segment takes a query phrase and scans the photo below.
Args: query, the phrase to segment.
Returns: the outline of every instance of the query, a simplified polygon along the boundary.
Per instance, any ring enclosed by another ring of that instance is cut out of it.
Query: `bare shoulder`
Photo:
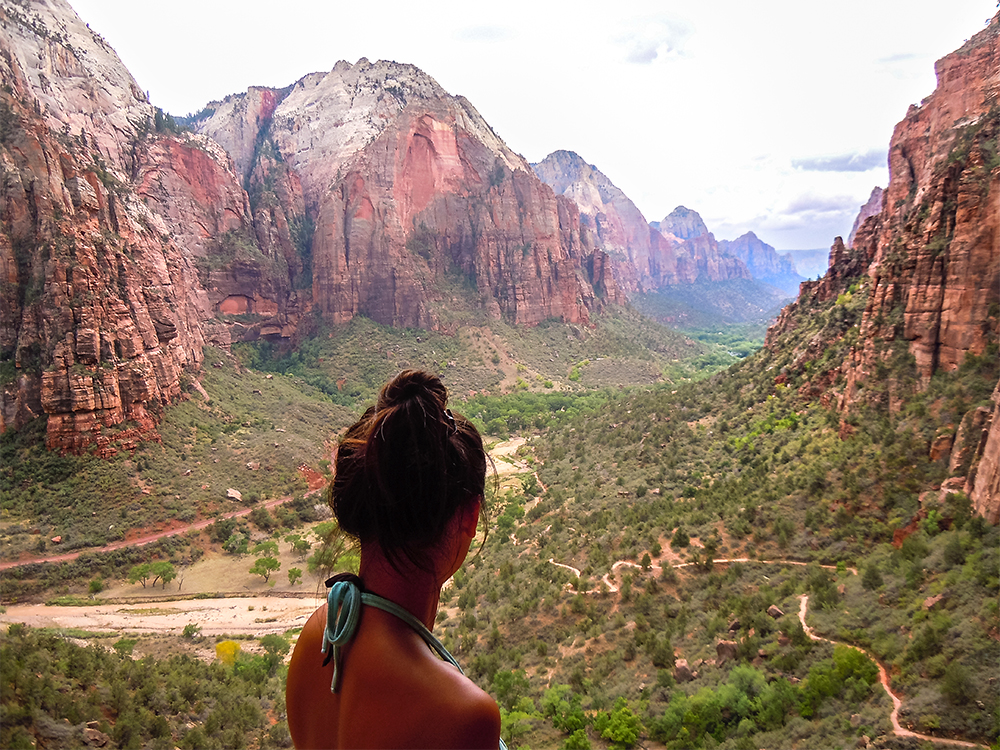
[[[289,731],[296,746],[317,748],[334,746],[337,724],[336,720],[338,697],[330,693],[331,668],[323,666],[322,644],[326,618],[326,605],[322,605],[308,620],[297,641],[289,666],[286,684],[286,706]]]
[[[445,663],[439,662],[440,667],[444,672],[443,679],[434,686],[440,699],[434,707],[440,734],[435,740],[441,748],[488,748],[492,750],[497,747],[501,726],[499,709],[494,699],[467,678]]]

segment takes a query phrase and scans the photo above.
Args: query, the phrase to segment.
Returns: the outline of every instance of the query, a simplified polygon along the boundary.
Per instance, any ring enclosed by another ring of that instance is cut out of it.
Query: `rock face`
[[[530,165],[536,174],[558,194],[569,198],[578,206],[581,215],[595,230],[605,250],[611,258],[617,283],[622,292],[631,293],[650,287],[654,274],[651,269],[664,265],[663,255],[674,252],[677,243],[653,240],[654,233],[635,204],[599,170],[572,151],[556,151],[546,157],[542,162]]]
[[[301,186],[304,213],[315,227],[310,239],[313,302],[335,323],[362,313],[388,325],[448,328],[444,308],[454,303],[438,292],[446,278],[457,279],[467,289],[467,301],[519,324],[533,324],[550,317],[585,323],[593,309],[622,298],[596,233],[584,224],[572,202],[558,197],[536,178],[525,161],[506,147],[467,100],[446,94],[431,77],[409,65],[361,60],[355,66],[341,61],[329,73],[308,75],[286,90],[254,89],[209,106],[208,115],[195,126],[225,146],[250,183],[251,207],[256,216],[258,197],[269,198],[266,176],[257,168],[264,159],[284,166],[291,181]]]
[[[3,7],[0,113],[4,124],[0,133],[1,202],[4,231],[0,236],[0,265],[5,283],[0,291],[0,350],[14,377],[5,379],[0,400],[0,429],[21,425],[44,412],[48,417],[48,447],[78,451],[93,444],[105,455],[154,435],[155,416],[163,404],[180,396],[181,371],[200,367],[204,340],[199,322],[198,300],[189,291],[198,286],[195,268],[168,235],[162,219],[147,208],[127,184],[136,165],[135,150],[142,128],[152,126],[154,112],[112,52],[78,20],[68,5],[53,3]]]
[[[895,129],[890,146],[890,181],[878,212],[862,221],[850,250],[838,239],[831,250],[828,274],[817,282],[804,282],[798,302],[786,308],[768,334],[767,347],[774,348],[782,335],[798,326],[800,310],[814,302],[836,299],[861,277],[866,277],[870,296],[859,325],[858,342],[838,369],[844,388],[823,394],[845,412],[866,398],[865,381],[890,363],[899,342],[913,357],[917,387],[925,387],[935,372],[956,370],[968,354],[996,356],[1000,327],[1000,166],[993,147],[1000,132],[1000,115],[997,107],[1000,90],[1000,15],[962,47],[936,63],[938,89],[918,107],[913,106]],[[962,456],[948,465],[953,471],[966,472],[966,490],[979,512],[991,520],[1000,520],[1000,426],[996,423],[996,396],[991,414],[966,415],[961,427]],[[898,396],[890,396],[890,408],[899,408]],[[890,392],[902,386],[890,383]]]
[[[797,295],[799,284],[805,279],[797,273],[791,256],[778,254],[773,247],[762,241],[752,232],[748,232],[733,241],[722,240],[718,242],[720,252],[738,259],[746,265],[753,278],[775,286],[791,295]]]
[[[232,339],[290,338],[303,315],[316,308],[335,324],[364,313],[385,324],[455,329],[470,308],[528,326],[551,317],[582,324],[606,303],[625,301],[597,230],[569,199],[556,195],[499,139],[468,101],[445,93],[433,79],[411,66],[363,61],[306,77],[284,89],[255,88],[208,106],[197,122],[200,133],[185,132],[150,103],[110,47],[83,23],[64,0],[0,1],[0,159],[3,232],[0,236],[0,361],[3,365],[0,430],[46,415],[50,448],[79,451],[95,445],[104,455],[154,437],[160,407],[182,396],[182,373],[198,374],[204,343],[228,346]]]
[[[869,217],[877,215],[882,211],[884,191],[880,187],[876,186],[872,191],[868,200],[860,209],[859,213],[855,220],[847,242],[848,247],[853,247],[854,243],[854,239],[857,234],[858,230]]]
[[[682,206],[678,206],[660,222],[656,222],[652,225],[662,233],[672,235],[681,240],[692,239],[709,233],[708,229],[700,215],[695,211]]]

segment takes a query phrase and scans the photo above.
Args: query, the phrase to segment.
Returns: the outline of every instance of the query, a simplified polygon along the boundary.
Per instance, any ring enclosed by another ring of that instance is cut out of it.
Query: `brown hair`
[[[382,388],[375,406],[368,408],[357,422],[348,429],[338,446],[334,479],[329,488],[329,503],[342,531],[362,542],[376,541],[395,568],[404,559],[426,569],[428,562],[426,553],[440,541],[449,522],[462,504],[484,495],[487,458],[479,432],[471,422],[447,409],[447,389],[437,376],[418,370],[403,370]],[[487,521],[484,497],[482,516]]]

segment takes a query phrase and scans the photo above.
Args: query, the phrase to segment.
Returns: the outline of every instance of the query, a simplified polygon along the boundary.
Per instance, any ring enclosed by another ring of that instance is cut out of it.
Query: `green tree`
[[[150,572],[154,576],[152,584],[155,586],[156,581],[159,580],[163,583],[162,588],[165,589],[166,584],[175,579],[177,574],[174,565],[167,561],[159,561],[152,564]]]
[[[945,671],[942,683],[941,691],[947,700],[953,704],[958,705],[973,698],[974,692],[968,669],[960,661],[952,660]]]
[[[543,715],[551,719],[556,729],[568,734],[572,734],[583,729],[586,725],[586,717],[582,708],[582,699],[580,695],[573,693],[571,687],[565,684],[557,684],[543,692],[540,702],[541,711]]]
[[[251,574],[263,576],[265,583],[269,581],[269,578],[272,573],[280,569],[281,565],[279,561],[274,557],[268,556],[257,558],[249,571]]]
[[[619,697],[616,702],[614,708],[610,713],[600,712],[594,719],[594,727],[604,739],[609,740],[611,748],[618,750],[626,750],[636,745],[642,730],[642,724],[639,718],[628,705],[624,697]]]
[[[575,731],[567,738],[562,746],[561,750],[592,750],[592,746],[585,729],[582,728]]]
[[[300,568],[294,567],[288,570],[288,577],[290,585],[294,585],[303,577],[303,572]]]
[[[251,552],[256,556],[276,556],[279,552],[278,543],[272,540],[266,540],[255,544]]]
[[[673,535],[670,544],[675,549],[688,547],[689,543],[689,537],[681,525],[679,526]]]
[[[248,545],[249,541],[245,535],[240,532],[233,532],[226,540],[223,544],[223,549],[227,552],[237,555],[247,554],[248,550]]]
[[[128,574],[128,582],[133,583],[140,582],[145,589],[146,583],[152,574],[151,570],[153,566],[149,563],[141,563],[132,567]]]
[[[492,693],[499,704],[511,711],[521,697],[526,695],[530,687],[526,674],[524,670],[517,670],[513,671],[499,671],[494,674],[492,681]]]
[[[867,590],[873,591],[883,586],[884,582],[878,564],[871,562],[865,569],[862,579],[862,586]]]

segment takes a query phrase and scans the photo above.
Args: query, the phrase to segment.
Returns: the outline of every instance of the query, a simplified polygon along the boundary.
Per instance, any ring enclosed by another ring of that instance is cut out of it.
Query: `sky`
[[[620,0],[616,2],[515,0],[499,3],[395,0],[344,3],[340,0],[294,0],[278,3],[255,0],[172,0],[168,3],[127,0],[69,0],[76,12],[111,44],[154,104],[176,116],[198,111],[210,101],[257,86],[284,87],[313,72],[330,70],[338,60],[385,59],[417,65],[451,93],[467,97],[509,147],[534,163],[560,148],[574,151],[601,171],[633,200],[648,220],[659,220],[680,204],[699,212],[718,239],[733,239],[749,230],[780,250],[830,247],[836,234],[846,237],[873,187],[888,184],[887,149],[894,125],[935,88],[934,62],[983,28],[997,9],[996,0],[840,0],[833,2],[747,0]]]

